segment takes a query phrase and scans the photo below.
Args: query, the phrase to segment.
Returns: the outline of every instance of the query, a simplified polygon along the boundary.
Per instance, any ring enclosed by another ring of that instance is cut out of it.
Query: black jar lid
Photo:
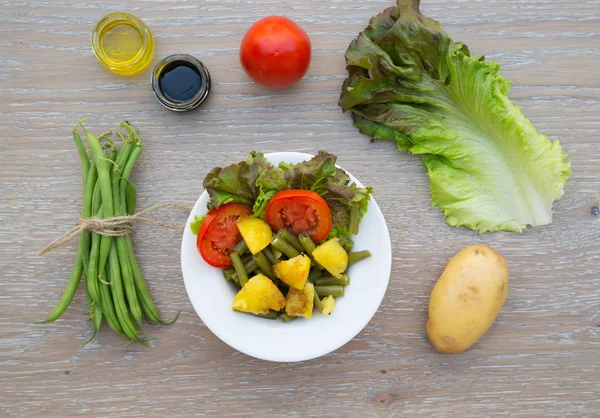
[[[155,67],[152,74],[151,82],[155,97],[164,107],[170,110],[182,112],[192,110],[200,106],[205,101],[209,94],[211,89],[211,80],[209,72],[202,62],[190,55],[184,54],[174,54],[162,59]],[[199,86],[193,86],[198,91],[190,98],[178,99],[171,96],[162,87],[163,79],[169,72],[179,67],[186,67],[192,69],[199,77]]]

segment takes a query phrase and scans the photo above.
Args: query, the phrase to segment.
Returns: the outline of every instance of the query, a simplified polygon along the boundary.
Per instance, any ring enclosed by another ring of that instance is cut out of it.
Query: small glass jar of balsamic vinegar
[[[160,61],[154,69],[152,76],[152,87],[156,98],[165,108],[175,111],[187,111],[192,110],[200,106],[205,101],[209,94],[211,89],[211,79],[208,71],[204,64],[192,56],[184,54],[175,54],[167,57]]]
[[[154,52],[154,42],[149,28],[142,20],[128,13],[116,12],[104,16],[96,25],[92,34],[92,47],[97,58],[104,66],[116,74],[128,76],[137,74],[144,70],[152,60]]]

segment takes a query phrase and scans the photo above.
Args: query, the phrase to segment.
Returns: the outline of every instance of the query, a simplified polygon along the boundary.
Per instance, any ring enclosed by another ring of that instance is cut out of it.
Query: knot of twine
[[[85,231],[91,231],[100,235],[116,237],[128,235],[133,231],[135,222],[148,222],[169,229],[179,231],[183,230],[185,226],[170,225],[148,217],[142,216],[157,209],[167,207],[178,208],[189,212],[192,208],[176,203],[160,203],[132,215],[120,216],[105,218],[92,217],[90,218],[79,218],[75,226],[41,250],[37,255],[42,255],[71,241]]]

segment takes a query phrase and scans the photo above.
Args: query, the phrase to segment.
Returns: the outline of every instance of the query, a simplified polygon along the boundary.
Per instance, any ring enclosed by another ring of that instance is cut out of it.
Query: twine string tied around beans
[[[176,231],[181,231],[186,227],[179,225],[170,225],[144,215],[161,208],[177,208],[190,212],[191,208],[182,204],[171,202],[156,204],[132,215],[109,217],[111,218],[100,218],[96,217],[86,218],[79,218],[75,226],[41,250],[37,255],[42,255],[69,242],[80,235],[83,231],[90,231],[100,235],[116,237],[124,236],[130,234],[134,229],[135,222],[146,222]]]

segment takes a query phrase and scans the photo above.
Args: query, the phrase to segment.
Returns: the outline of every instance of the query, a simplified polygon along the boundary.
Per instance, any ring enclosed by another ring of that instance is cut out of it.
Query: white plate
[[[354,265],[349,268],[350,285],[345,288],[345,295],[337,299],[335,311],[328,318],[316,311],[311,319],[299,318],[288,323],[255,317],[232,310],[231,305],[237,290],[234,284],[225,280],[221,270],[206,264],[196,249],[196,236],[191,231],[189,226],[195,215],[204,215],[209,197],[205,190],[197,201],[188,219],[182,240],[181,261],[184,283],[191,302],[197,313],[207,327],[225,343],[245,354],[264,360],[280,362],[302,361],[319,357],[338,349],[357,335],[368,323],[377,311],[387,289],[391,270],[391,244],[388,229],[380,209],[372,198],[367,212],[361,221],[358,235],[353,238],[355,245],[353,250],[369,249],[373,256]],[[280,162],[296,163],[310,159],[312,155],[291,152],[265,154],[269,161],[276,165]],[[359,186],[364,186],[350,174],[351,179]]]

